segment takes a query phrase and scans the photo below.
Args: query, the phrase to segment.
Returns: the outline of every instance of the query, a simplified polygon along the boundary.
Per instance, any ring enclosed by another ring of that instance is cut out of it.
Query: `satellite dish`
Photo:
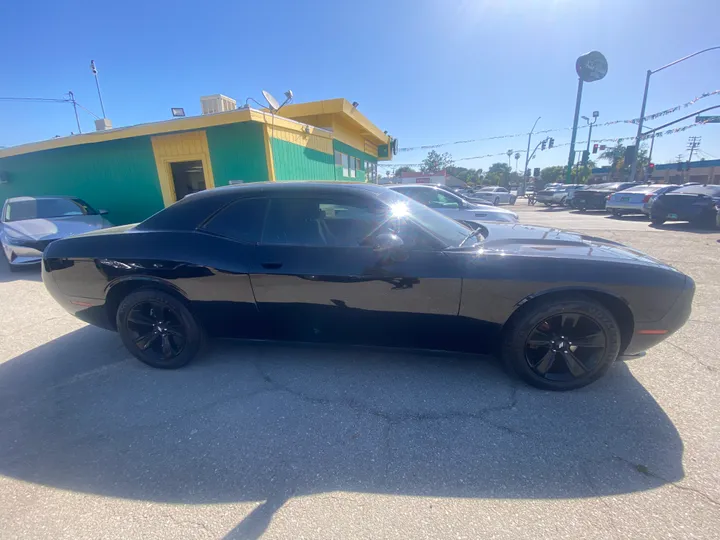
[[[274,96],[267,91],[262,89],[262,93],[264,97],[273,111],[277,111],[281,108],[279,103]]]
[[[398,139],[396,138],[395,137],[392,141],[391,146],[391,150],[393,154],[393,155],[397,155],[398,151]]]

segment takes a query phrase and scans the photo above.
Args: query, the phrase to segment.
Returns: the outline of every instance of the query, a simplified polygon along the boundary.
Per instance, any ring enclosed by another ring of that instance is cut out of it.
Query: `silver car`
[[[108,213],[102,210],[97,211],[81,199],[69,197],[17,197],[7,199],[0,215],[0,245],[11,270],[39,263],[45,248],[52,241],[66,237],[113,226],[102,216]]]
[[[475,204],[442,187],[423,185],[397,185],[389,188],[413,199],[457,221],[476,221],[503,222],[514,223],[518,222],[518,215],[511,211],[489,205]]]
[[[680,187],[676,185],[658,184],[653,185],[637,185],[610,195],[607,201],[606,210],[616,216],[620,216],[624,214],[644,214],[649,215],[651,203],[658,196]]]
[[[498,186],[487,186],[473,193],[473,198],[482,199],[489,202],[495,206],[499,206],[501,204],[507,204],[514,205],[517,197],[508,191],[506,188]]]

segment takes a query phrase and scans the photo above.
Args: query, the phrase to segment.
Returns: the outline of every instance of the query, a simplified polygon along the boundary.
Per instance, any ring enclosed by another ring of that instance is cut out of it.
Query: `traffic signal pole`
[[[565,183],[567,184],[571,183],[572,172],[572,168],[575,156],[575,147],[581,102],[583,86],[583,79],[579,77],[573,125],[571,138],[569,155],[568,160]]]
[[[529,170],[528,168],[531,157],[530,152],[531,141],[532,135],[537,124],[541,117],[538,117],[533,126],[528,136],[528,141],[526,155],[525,167],[524,172],[524,176],[523,195],[525,193],[529,179]]]

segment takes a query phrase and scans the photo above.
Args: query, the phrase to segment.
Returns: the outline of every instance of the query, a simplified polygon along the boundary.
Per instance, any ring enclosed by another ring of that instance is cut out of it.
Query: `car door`
[[[406,260],[391,260],[374,249],[375,239],[393,223],[389,208],[373,197],[322,190],[316,186],[312,191],[303,191],[271,198],[260,243],[257,248],[258,268],[250,277],[260,314],[275,328],[278,337],[289,337],[293,339],[392,343],[405,342],[409,337],[412,346],[414,332],[458,315],[461,288],[461,269],[444,253],[434,248],[428,235],[408,222],[402,232],[408,244]]]

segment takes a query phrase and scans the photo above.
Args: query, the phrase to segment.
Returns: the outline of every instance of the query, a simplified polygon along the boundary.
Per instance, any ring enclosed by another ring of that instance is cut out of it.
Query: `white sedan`
[[[508,210],[482,204],[475,204],[442,187],[426,185],[397,185],[389,188],[413,199],[418,202],[435,210],[457,221],[501,222],[514,223],[518,222],[518,215]]]
[[[507,204],[514,205],[517,197],[508,191],[506,188],[498,186],[486,186],[477,191],[472,195],[472,199],[482,199],[491,203],[496,206],[503,204]]]

